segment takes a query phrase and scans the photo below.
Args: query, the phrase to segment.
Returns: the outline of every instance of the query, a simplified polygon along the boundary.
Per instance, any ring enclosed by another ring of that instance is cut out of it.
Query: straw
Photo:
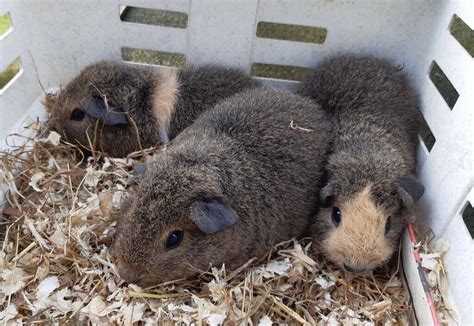
[[[126,195],[126,186],[131,182],[133,165],[160,149],[155,147],[131,154],[128,159],[109,158],[97,153],[85,161],[77,147],[66,142],[57,142],[54,135],[45,139],[33,139],[31,143],[0,154],[0,174],[10,205],[3,217],[8,230],[0,257],[1,274],[0,287],[1,315],[5,324],[8,320],[34,324],[45,322],[74,323],[86,321],[99,324],[152,323],[159,320],[166,324],[253,324],[273,322],[283,324],[347,324],[351,323],[382,324],[386,321],[407,322],[410,311],[409,303],[396,269],[385,266],[372,274],[349,277],[317,254],[310,256],[311,245],[307,239],[287,241],[277,245],[263,257],[253,258],[234,271],[227,271],[224,266],[217,266],[192,279],[169,282],[145,289],[126,284],[118,277],[113,265],[108,261],[108,249],[117,223],[114,217]]]

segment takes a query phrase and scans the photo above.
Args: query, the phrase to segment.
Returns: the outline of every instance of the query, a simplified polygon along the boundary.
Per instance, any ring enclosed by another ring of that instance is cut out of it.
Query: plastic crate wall
[[[38,82],[38,77],[46,88],[63,86],[86,65],[101,59],[121,59],[121,48],[125,47],[173,52],[185,54],[189,64],[219,63],[250,70],[252,63],[262,63],[310,67],[330,54],[347,51],[373,54],[390,58],[405,67],[421,96],[423,114],[437,142],[429,153],[423,143],[419,151],[419,175],[426,188],[426,192],[419,204],[420,219],[425,230],[432,229],[437,236],[450,242],[450,249],[444,258],[448,270],[450,294],[462,325],[473,324],[474,290],[474,243],[462,219],[462,213],[468,202],[474,204],[473,174],[474,146],[473,118],[474,94],[474,59],[451,34],[449,29],[454,13],[470,26],[474,26],[474,5],[470,0],[460,1],[399,1],[233,0],[149,0],[70,1],[4,0],[0,4],[0,15],[9,12],[13,29],[0,40],[0,72],[16,58],[20,57],[22,69],[20,74],[0,95],[0,140],[12,131],[12,126],[21,124],[27,115],[34,117],[31,110],[41,110],[38,101],[43,92]],[[327,36],[323,44],[315,44],[260,38],[256,36],[257,25],[260,21],[322,27],[327,29]],[[124,22],[120,18],[120,6],[131,6],[185,12],[188,16],[188,26],[184,29]],[[453,110],[449,108],[429,77],[429,72],[434,59],[460,94]],[[267,80],[272,85],[291,88],[295,86],[295,81]]]

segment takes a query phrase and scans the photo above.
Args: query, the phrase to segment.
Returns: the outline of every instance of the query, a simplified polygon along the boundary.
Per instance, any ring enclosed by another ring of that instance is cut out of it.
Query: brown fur
[[[393,250],[393,245],[385,238],[384,233],[385,224],[389,216],[375,204],[371,194],[371,185],[368,185],[353,198],[341,204],[335,203],[340,208],[343,218],[339,227],[330,232],[324,240],[322,245],[322,249],[334,262],[340,266],[346,265],[353,266],[358,266],[362,265],[368,269],[372,269],[378,266],[380,262],[388,260],[392,254]],[[331,219],[331,209],[326,208],[321,210],[320,215],[323,219]]]
[[[161,82],[158,83],[153,94],[152,105],[152,111],[155,118],[158,123],[159,129],[168,133],[172,117],[174,114],[175,107],[179,93],[179,83],[177,77],[177,72],[174,68],[169,70],[161,74]]]
[[[68,141],[87,149],[91,144],[94,150],[102,151],[112,156],[121,157],[138,150],[158,145],[175,137],[188,126],[203,112],[212,107],[221,100],[247,89],[257,87],[261,84],[239,70],[213,66],[193,67],[178,71],[158,72],[155,68],[108,61],[103,61],[88,66],[62,90],[56,94],[50,94],[44,99],[44,104],[50,115],[50,127],[59,133]],[[104,125],[100,119],[94,118],[87,114],[82,121],[73,121],[71,116],[74,109],[84,110],[82,102],[92,96],[98,96],[107,99],[107,106],[118,108],[127,116],[128,124],[114,125]]]
[[[117,231],[111,252],[121,276],[130,282],[137,282],[144,286],[195,275],[197,270],[207,270],[210,264],[220,266],[224,263],[228,271],[237,268],[253,257],[261,256],[277,243],[300,235],[307,227],[317,208],[318,189],[330,134],[330,122],[318,106],[311,101],[286,91],[261,88],[242,93],[225,100],[212,109],[204,113],[155,157],[132,195],[132,200],[124,209],[117,227]],[[200,210],[193,209],[195,203],[200,201],[215,202],[238,215],[237,222],[231,226],[211,234],[203,232],[191,217]],[[173,230],[183,231],[183,242],[175,249],[165,249],[166,239]],[[291,121],[303,128],[314,130],[310,132],[289,127]]]
[[[398,246],[400,237],[407,222],[414,214],[413,202],[421,196],[422,188],[413,177],[415,173],[417,136],[421,118],[417,97],[404,73],[388,61],[368,56],[342,55],[329,58],[316,67],[312,76],[301,84],[298,93],[313,99],[333,117],[334,135],[332,150],[327,163],[327,181],[320,194],[323,204],[330,207],[320,212],[311,231],[316,243],[321,243],[321,249],[326,256],[342,268],[354,271],[362,271],[375,268],[387,261]],[[333,209],[340,209],[340,223],[333,219]]]

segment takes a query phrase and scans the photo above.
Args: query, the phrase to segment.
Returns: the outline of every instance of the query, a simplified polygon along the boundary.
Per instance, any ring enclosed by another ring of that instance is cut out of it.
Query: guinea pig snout
[[[129,264],[123,259],[115,252],[115,246],[112,246],[109,251],[109,256],[111,260],[114,264],[120,277],[128,283],[139,284],[142,278],[142,273],[138,270]]]
[[[343,265],[345,270],[352,273],[362,273],[366,271],[367,270],[365,267],[358,264],[352,263],[344,263]]]
[[[118,261],[117,263],[116,261],[116,265],[118,272],[119,276],[125,281],[128,283],[137,284],[141,283],[142,277],[142,273]]]

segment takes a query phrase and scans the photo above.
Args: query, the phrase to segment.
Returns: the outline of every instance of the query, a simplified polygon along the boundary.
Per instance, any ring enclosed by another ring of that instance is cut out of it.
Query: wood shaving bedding
[[[58,134],[51,132],[46,139],[30,139],[28,143],[9,152],[0,154],[0,182],[7,190],[7,204],[3,214],[2,225],[4,240],[0,253],[0,321],[6,325],[78,322],[90,324],[138,324],[147,325],[166,324],[201,325],[240,324],[249,325],[296,324],[319,325],[392,325],[407,324],[410,310],[407,295],[395,270],[385,267],[370,275],[350,277],[321,259],[314,260],[307,254],[312,245],[304,240],[291,240],[278,245],[264,257],[253,259],[236,271],[226,271],[225,266],[212,268],[191,280],[180,280],[145,289],[122,282],[107,254],[116,225],[115,216],[126,193],[133,166],[143,153],[135,155],[135,159],[118,159],[103,157],[95,152],[94,159],[84,159],[73,145],[60,141]]]

